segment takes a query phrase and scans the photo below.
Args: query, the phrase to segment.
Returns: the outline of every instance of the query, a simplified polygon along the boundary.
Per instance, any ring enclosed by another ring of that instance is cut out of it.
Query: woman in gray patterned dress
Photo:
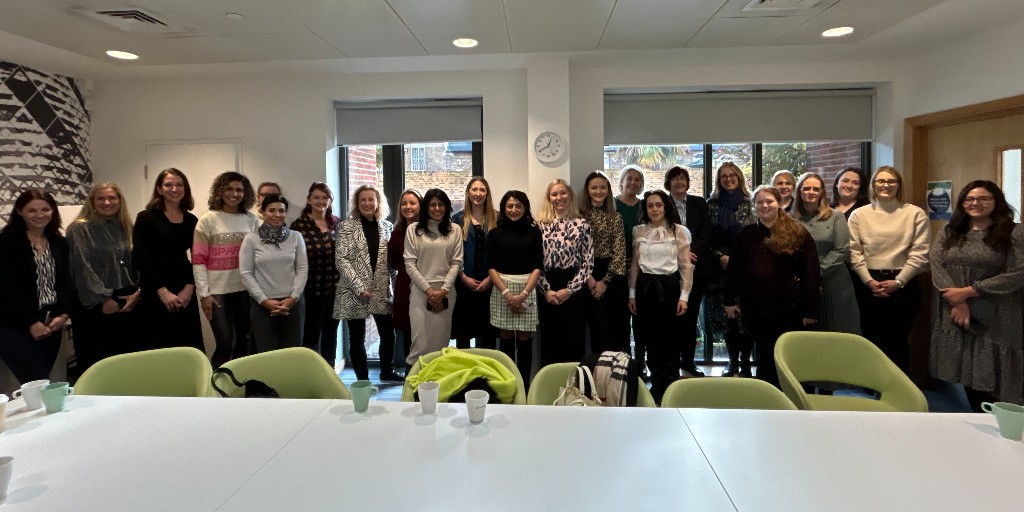
[[[822,282],[822,315],[818,327],[821,331],[841,332],[860,335],[860,314],[850,275],[846,265],[849,255],[850,236],[845,216],[829,207],[824,188],[824,181],[816,173],[804,173],[797,182],[795,197],[791,213],[807,230],[815,241],[818,253]]]
[[[995,400],[1024,403],[1024,337],[1021,319],[1024,278],[1024,228],[1014,223],[1012,210],[998,186],[990,181],[977,180],[967,184],[960,193],[950,222],[938,235],[931,249],[932,280],[940,295],[931,340],[930,367],[933,377],[963,384],[972,409],[980,412],[980,402]]]

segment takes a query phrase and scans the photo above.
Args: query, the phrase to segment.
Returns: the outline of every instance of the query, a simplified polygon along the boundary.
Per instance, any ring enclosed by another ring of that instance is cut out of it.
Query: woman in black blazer
[[[690,178],[688,170],[676,165],[666,173],[664,187],[670,194],[673,204],[679,215],[682,225],[690,231],[692,239],[690,245],[690,261],[694,266],[692,288],[689,294],[689,303],[693,305],[679,319],[679,350],[681,354],[681,368],[684,377],[703,377],[704,373],[696,367],[694,360],[696,348],[696,333],[701,301],[706,287],[713,274],[711,249],[712,235],[712,223],[707,202],[701,197],[689,194]]]
[[[61,222],[56,202],[50,193],[40,189],[33,188],[25,191],[18,197],[6,226],[0,234],[0,291],[0,300],[4,305],[0,310],[0,356],[21,383],[48,378],[59,349],[62,329],[68,320],[72,306],[72,292],[68,268],[69,256],[68,242],[60,233]]]

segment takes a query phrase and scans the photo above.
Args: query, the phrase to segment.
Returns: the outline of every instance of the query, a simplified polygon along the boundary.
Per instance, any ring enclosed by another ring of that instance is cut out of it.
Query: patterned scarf
[[[280,243],[288,238],[290,231],[286,224],[276,228],[270,226],[264,222],[258,229],[258,234],[260,238],[261,242],[275,245],[280,250]]]

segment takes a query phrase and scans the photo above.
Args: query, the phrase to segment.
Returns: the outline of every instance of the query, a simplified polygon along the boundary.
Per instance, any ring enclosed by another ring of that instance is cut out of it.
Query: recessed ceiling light
[[[241,14],[236,12],[227,12],[224,16],[232,20],[241,20],[245,17]]]
[[[844,26],[842,27],[837,27],[826,30],[821,33],[822,37],[830,38],[841,37],[848,35],[854,32],[854,28],[849,26]]]
[[[460,48],[471,48],[475,47],[479,44],[477,40],[470,38],[459,38],[452,41],[453,45]]]
[[[122,60],[136,60],[140,57],[136,54],[124,51],[114,50],[109,50],[105,53],[110,57]]]

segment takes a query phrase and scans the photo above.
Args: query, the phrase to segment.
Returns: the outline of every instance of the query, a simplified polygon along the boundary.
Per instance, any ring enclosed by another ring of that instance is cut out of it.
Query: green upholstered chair
[[[319,354],[305,347],[290,347],[256,354],[232,360],[224,364],[222,368],[229,368],[239,381],[256,380],[263,382],[275,390],[281,398],[308,399],[351,399],[351,395],[335,371]],[[243,389],[235,386],[226,375],[214,375],[215,385],[233,397],[241,397],[244,393]]]
[[[527,399],[527,405],[552,405],[558,396],[560,391],[565,385],[570,374],[574,371],[578,363],[555,363],[545,366],[539,370],[532,381]],[[657,407],[657,404],[643,381],[638,379],[638,386],[637,407]]]
[[[928,412],[928,407],[924,395],[916,386],[881,350],[868,340],[860,336],[844,333],[805,331],[784,333],[779,339],[775,348],[775,358],[782,390],[799,409],[810,410],[875,411],[886,412]],[[801,382],[839,382],[880,392],[879,400],[848,396],[818,395],[805,393]]]
[[[784,410],[798,410],[791,401],[778,389],[766,382],[754,379],[724,378],[707,377],[677,380],[668,387],[661,402],[661,407],[678,408],[741,409]]]
[[[516,379],[516,389],[513,399],[513,404],[521,405],[526,403],[526,392],[523,378],[514,361],[505,354],[499,350],[479,348],[467,348],[463,349],[458,349],[465,352],[488,357],[496,360],[510,371]],[[440,350],[423,355],[420,360],[416,361],[409,370],[403,388],[401,400],[404,402],[415,402],[414,391],[409,383],[409,377],[418,374],[423,363],[429,363],[441,355]]]
[[[89,367],[75,384],[75,394],[84,395],[142,396],[195,397],[211,397],[210,379],[212,370],[209,361],[204,353],[192,347],[176,347],[123,354],[106,358]]]

